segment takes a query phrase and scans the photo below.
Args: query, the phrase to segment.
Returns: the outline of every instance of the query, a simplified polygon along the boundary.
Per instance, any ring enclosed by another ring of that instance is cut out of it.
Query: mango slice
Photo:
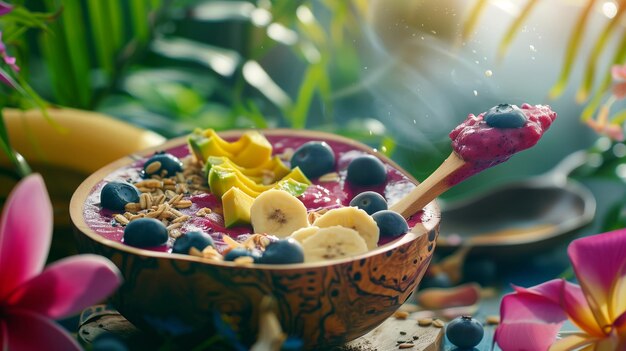
[[[254,200],[255,199],[237,187],[233,187],[226,191],[222,197],[222,203],[225,226],[228,228],[238,225],[245,225],[250,224],[250,209]]]
[[[209,172],[208,181],[211,191],[215,196],[222,197],[231,187],[237,187],[244,192],[254,198],[263,192],[270,189],[279,188],[283,189],[295,196],[301,195],[311,183],[298,167],[293,170],[279,181],[275,183],[267,185],[258,184],[235,169],[221,166],[213,166]]]
[[[270,159],[272,154],[272,147],[268,140],[263,135],[256,131],[249,131],[244,133],[237,141],[231,142],[225,141],[213,129],[208,129],[204,131],[196,130],[188,139],[188,143],[191,150],[198,159],[204,162],[210,156],[225,156],[241,167],[252,168],[259,167]]]
[[[252,180],[260,184],[268,184],[273,183],[283,178],[291,171],[277,155],[273,157],[265,163],[260,166],[253,168],[246,168],[238,165],[228,158],[223,156],[209,156],[206,161],[205,172],[208,176],[210,169],[213,165],[229,167],[230,168],[235,168]]]

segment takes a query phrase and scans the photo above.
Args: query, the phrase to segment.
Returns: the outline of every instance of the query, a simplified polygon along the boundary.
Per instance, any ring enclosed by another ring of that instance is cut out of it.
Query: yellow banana
[[[45,164],[89,174],[117,159],[137,151],[161,144],[167,140],[162,136],[150,131],[139,128],[101,113],[63,108],[48,108],[48,113],[54,122],[47,121],[39,110],[22,111],[15,109],[3,109],[4,120],[7,128],[12,147],[23,156],[29,164]],[[8,165],[8,160],[5,155],[0,153],[0,165]]]

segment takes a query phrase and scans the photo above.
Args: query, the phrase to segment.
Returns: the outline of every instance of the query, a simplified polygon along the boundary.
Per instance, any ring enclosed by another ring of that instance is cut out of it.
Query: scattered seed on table
[[[442,321],[438,319],[436,320],[434,320],[432,324],[436,327],[439,328],[443,328],[445,325],[446,324]]]
[[[412,343],[401,343],[403,344],[399,344],[398,347],[400,349],[404,349],[413,348],[415,345]]]
[[[486,324],[491,325],[496,325],[500,323],[500,316],[496,315],[490,315],[486,317]]]
[[[430,326],[433,322],[432,318],[421,318],[419,319],[418,320],[418,325],[421,326]]]
[[[405,335],[408,334],[404,331],[400,331],[400,335]]]
[[[409,315],[409,313],[405,311],[397,311],[394,313],[394,317],[397,319],[401,319],[402,320],[406,319]]]
[[[414,339],[412,340],[418,340],[419,338],[419,336],[415,335],[411,337]]]

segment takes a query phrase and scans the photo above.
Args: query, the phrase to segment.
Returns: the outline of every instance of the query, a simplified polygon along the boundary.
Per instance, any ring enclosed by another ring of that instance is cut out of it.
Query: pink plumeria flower
[[[613,123],[609,122],[609,113],[610,105],[606,104],[601,107],[596,119],[590,119],[585,121],[586,124],[597,133],[601,135],[604,135],[615,141],[624,141],[624,133],[623,129],[620,125]]]
[[[2,41],[2,33],[0,30],[0,57],[2,57],[6,64],[9,65],[14,72],[19,72],[20,68],[16,65],[16,59],[8,54],[6,50],[6,46]]]
[[[56,350],[81,350],[80,346],[72,336],[54,322],[53,319],[61,319],[77,313],[86,307],[101,301],[114,291],[122,281],[119,270],[106,258],[95,255],[79,255],[63,259],[52,264],[44,270],[44,266],[52,238],[52,207],[42,177],[35,174],[27,177],[20,182],[9,196],[0,220],[0,350],[5,351]]]
[[[609,351],[626,350],[626,228],[615,231],[576,240],[571,243],[567,251],[580,286],[561,279],[556,279],[531,288],[515,287],[515,292],[504,297],[501,304],[501,323],[495,332],[495,340],[503,351],[515,350],[560,351],[578,350]],[[567,318],[581,330],[556,341],[557,334]]]
[[[13,10],[13,6],[3,1],[0,1],[0,16],[6,15],[7,14]]]

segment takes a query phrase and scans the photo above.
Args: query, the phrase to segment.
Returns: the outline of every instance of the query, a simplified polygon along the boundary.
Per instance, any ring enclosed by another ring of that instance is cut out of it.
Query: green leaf
[[[206,66],[212,69],[219,74],[226,77],[232,76],[241,60],[240,55],[234,51],[182,38],[167,38],[155,39],[151,45],[151,49],[155,52],[166,57],[176,59],[196,62]]]
[[[467,40],[474,32],[480,18],[480,17],[485,10],[489,4],[489,0],[478,0],[471,10],[467,19],[463,24],[462,37],[463,40]]]
[[[110,39],[110,25],[107,18],[108,9],[105,1],[97,0],[88,0],[87,6],[91,27],[93,34],[93,45],[94,45],[100,67],[104,70],[109,77],[113,75],[114,68],[115,48],[112,41]]]
[[[281,111],[287,112],[291,110],[293,103],[288,95],[281,87],[277,85],[269,75],[258,62],[249,59],[243,66],[242,71],[243,77],[248,84],[255,88],[265,96],[268,100],[281,109]]]
[[[581,115],[581,120],[586,121],[593,117],[602,102],[604,96],[607,90],[611,87],[612,77],[610,69],[607,70],[601,83],[593,95],[590,102],[586,106],[583,111]],[[626,59],[626,34],[623,34],[620,40],[620,42],[612,60],[612,64],[619,64],[623,63]]]
[[[519,31],[521,27],[530,14],[534,8],[538,1],[539,0],[528,0],[528,1],[520,13],[516,18],[513,23],[509,28],[500,43],[498,50],[498,54],[500,58],[504,57],[508,48]]]
[[[108,40],[112,41],[112,44],[116,51],[120,49],[124,44],[124,37],[125,23],[123,18],[124,14],[121,1],[101,1],[108,6],[107,17],[107,21],[109,25],[109,38]]]
[[[552,99],[556,98],[561,95],[566,87],[576,56],[579,47],[582,41],[582,37],[585,31],[588,18],[592,11],[596,1],[594,0],[588,0],[577,21],[573,28],[574,29],[569,41],[562,66],[561,72],[557,81],[550,91],[548,96]]]
[[[308,66],[306,70],[302,81],[300,87],[296,103],[291,113],[289,113],[286,117],[291,123],[291,127],[298,129],[305,128],[308,114],[310,109],[310,106],[314,96],[314,94],[319,84],[320,77],[325,74],[322,65],[317,64]]]
[[[130,10],[132,22],[132,26],[135,38],[139,40],[142,44],[148,41],[150,34],[150,28],[148,18],[149,14],[150,16],[149,4],[147,4],[146,0],[130,0]]]
[[[611,34],[621,22],[626,11],[626,0],[620,0],[617,14],[609,21],[596,41],[588,59],[583,80],[576,95],[576,99],[579,103],[585,101],[589,96],[594,81],[597,62],[605,47]]]

